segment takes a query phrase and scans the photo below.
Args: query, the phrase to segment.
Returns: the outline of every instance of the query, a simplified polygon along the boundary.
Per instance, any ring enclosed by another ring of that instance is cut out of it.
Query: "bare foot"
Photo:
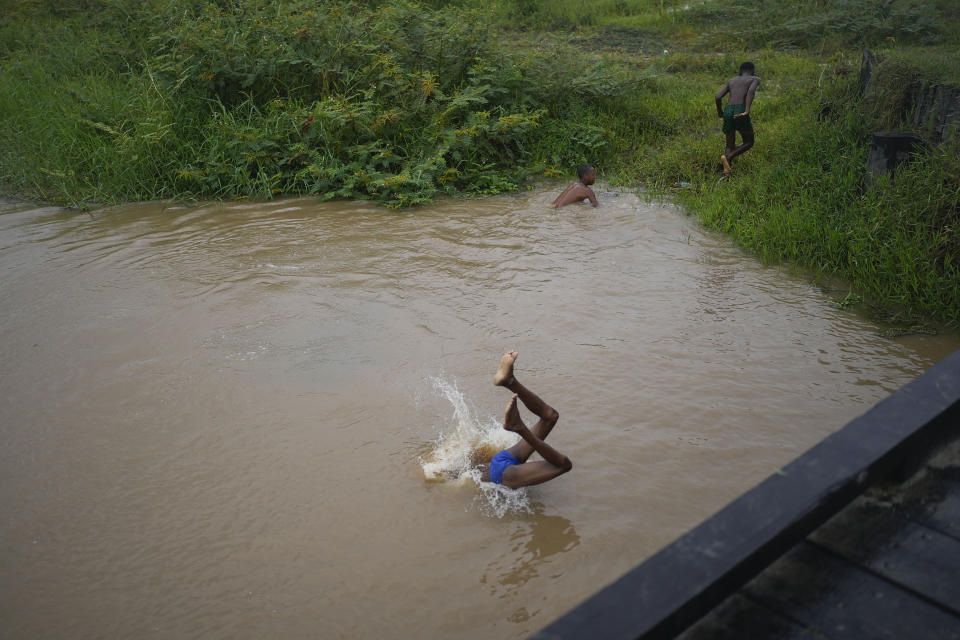
[[[518,351],[510,351],[502,356],[498,369],[495,375],[493,383],[497,386],[507,386],[514,381],[513,370],[514,363],[518,355]]]
[[[503,427],[505,431],[518,432],[524,428],[525,426],[520,417],[517,405],[517,396],[515,393],[509,402],[505,413]]]
[[[721,162],[723,166],[723,174],[729,174],[732,172],[732,168],[726,156],[727,155],[721,155]]]

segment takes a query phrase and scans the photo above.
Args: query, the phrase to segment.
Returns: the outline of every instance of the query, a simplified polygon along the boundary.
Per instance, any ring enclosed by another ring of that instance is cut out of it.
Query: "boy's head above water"
[[[595,172],[593,167],[587,164],[582,164],[577,171],[579,181],[584,185],[587,186],[594,184],[595,180]]]
[[[747,74],[752,76],[755,72],[755,67],[753,63],[749,61],[746,61],[741,64],[739,68],[739,74],[742,75]]]

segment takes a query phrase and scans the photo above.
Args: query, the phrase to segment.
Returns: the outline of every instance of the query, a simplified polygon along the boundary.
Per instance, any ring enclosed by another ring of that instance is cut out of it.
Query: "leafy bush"
[[[398,0],[371,7],[351,2],[235,0],[231,2],[150,2],[132,7],[119,0],[98,0],[96,11],[76,10],[65,20],[60,9],[46,14],[33,5],[31,22],[71,33],[68,51],[53,44],[41,56],[23,46],[10,46],[0,73],[0,92],[7,91],[0,120],[15,132],[0,153],[14,189],[69,201],[162,197],[269,197],[282,193],[315,193],[323,197],[370,198],[398,206],[420,203],[439,193],[492,193],[515,188],[531,173],[569,171],[609,144],[610,130],[602,124],[577,121],[600,117],[608,121],[623,108],[626,76],[615,65],[586,58],[555,40],[538,47],[513,49],[498,40],[482,10],[447,6],[433,11],[416,2]],[[31,110],[34,104],[48,104],[57,126],[49,128]],[[132,176],[131,167],[140,167],[136,183],[115,180],[118,175]],[[87,86],[101,86],[98,99],[90,99]],[[137,24],[133,38],[124,27],[132,19]],[[73,94],[59,92],[59,84],[77,87]],[[26,70],[36,82],[24,82]]]

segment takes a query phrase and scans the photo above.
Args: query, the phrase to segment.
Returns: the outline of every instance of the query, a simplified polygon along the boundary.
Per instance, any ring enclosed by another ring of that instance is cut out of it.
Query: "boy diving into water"
[[[506,408],[503,426],[505,430],[517,433],[522,438],[517,444],[496,454],[491,461],[488,469],[483,471],[481,479],[514,488],[540,484],[572,470],[572,463],[569,458],[554,449],[544,441],[559,419],[558,412],[517,381],[512,368],[519,352],[512,351],[503,355],[494,378],[494,385],[503,386],[514,393]],[[531,431],[522,421],[517,406],[517,398],[540,419]],[[545,460],[532,462],[526,462],[535,450]]]
[[[726,137],[726,150],[721,156],[724,176],[732,172],[731,162],[734,158],[750,149],[754,144],[754,135],[749,113],[760,78],[754,75],[755,68],[752,62],[744,62],[739,69],[739,76],[728,80],[716,95],[715,100],[718,116],[723,119],[722,129]],[[736,147],[736,131],[740,132],[742,144]],[[722,97],[729,93],[727,106],[722,107]]]
[[[553,208],[559,208],[571,203],[580,202],[585,199],[589,199],[593,207],[597,207],[598,203],[594,191],[588,187],[595,183],[595,170],[589,165],[583,164],[578,169],[578,177],[579,181],[571,184],[558,196],[552,204]]]

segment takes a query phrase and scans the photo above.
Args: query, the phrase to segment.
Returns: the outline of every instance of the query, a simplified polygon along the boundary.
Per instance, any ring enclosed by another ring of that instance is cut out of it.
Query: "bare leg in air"
[[[500,471],[501,483],[512,488],[535,485],[548,481],[571,470],[573,464],[567,456],[557,451],[544,441],[559,419],[559,413],[519,382],[515,377],[513,366],[518,354],[515,350],[503,355],[493,383],[514,392],[505,412],[503,429],[517,433],[521,437],[520,441],[494,458],[491,464],[491,469],[484,473],[484,480],[497,481],[497,474],[493,471],[499,456],[504,453],[509,454],[516,462],[510,462]],[[517,398],[540,419],[530,430],[521,420],[517,406]],[[543,457],[542,461],[526,462],[535,451]]]

